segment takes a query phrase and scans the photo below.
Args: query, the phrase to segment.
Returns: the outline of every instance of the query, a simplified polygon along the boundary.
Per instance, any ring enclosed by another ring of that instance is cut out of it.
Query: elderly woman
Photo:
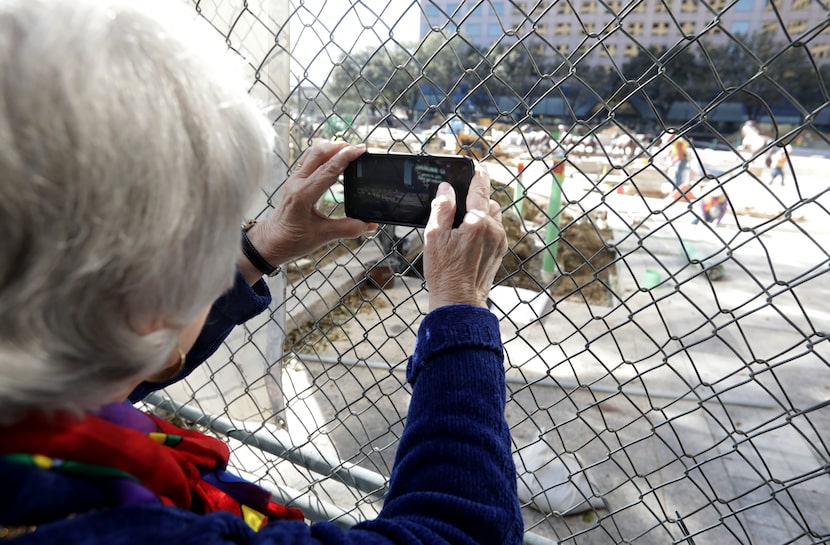
[[[222,441],[177,427],[139,411],[128,402],[187,374],[219,345],[232,327],[264,309],[271,299],[261,274],[330,240],[355,236],[375,226],[348,218],[328,219],[313,206],[363,148],[329,143],[309,150],[282,189],[282,201],[270,216],[240,233],[239,225],[256,189],[266,182],[271,148],[269,129],[236,78],[225,70],[189,25],[173,23],[169,11],[179,3],[165,2],[164,25],[146,0],[5,0],[0,5],[0,309],[0,538],[16,543],[212,543],[519,543],[523,537],[508,430],[503,414],[505,399],[502,352],[497,320],[486,308],[486,298],[506,245],[497,205],[489,199],[489,179],[480,170],[473,180],[463,225],[451,229],[456,200],[449,184],[441,184],[425,234],[424,269],[430,296],[430,313],[424,318],[407,371],[413,394],[385,504],[378,517],[345,531],[330,523],[305,524],[299,511],[275,504],[265,491],[226,472],[228,449]]]

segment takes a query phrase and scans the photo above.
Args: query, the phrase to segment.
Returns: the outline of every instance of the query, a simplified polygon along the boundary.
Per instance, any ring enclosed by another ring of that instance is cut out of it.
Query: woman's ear
[[[186,354],[194,345],[203,327],[209,313],[211,307],[208,306],[191,322],[181,329],[178,336],[176,346],[169,356],[165,364],[164,368],[148,377],[145,380],[152,382],[163,382],[169,380],[177,375],[184,366],[186,362]],[[160,327],[169,327],[162,323]]]
[[[168,362],[163,369],[145,378],[145,380],[149,382],[155,382],[159,383],[168,381],[177,375],[182,369],[186,362],[186,353],[179,343],[176,348],[168,359]]]

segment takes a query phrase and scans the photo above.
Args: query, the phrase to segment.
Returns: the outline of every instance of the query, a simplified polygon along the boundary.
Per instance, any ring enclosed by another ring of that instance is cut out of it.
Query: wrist
[[[439,308],[455,305],[463,305],[479,307],[487,309],[487,294],[483,298],[477,294],[466,293],[464,290],[460,290],[450,296],[439,294],[430,293],[429,300],[429,306],[430,312]]]
[[[237,263],[237,268],[251,286],[263,276],[274,276],[280,273],[281,269],[276,261],[267,253],[260,249],[268,247],[259,236],[262,232],[262,227],[258,225],[256,221],[250,220],[242,225],[240,241],[242,251]]]

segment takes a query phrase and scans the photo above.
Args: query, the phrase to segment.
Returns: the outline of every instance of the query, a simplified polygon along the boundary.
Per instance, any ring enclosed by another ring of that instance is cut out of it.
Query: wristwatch
[[[264,275],[269,276],[274,276],[280,273],[281,268],[278,266],[273,266],[267,262],[255,248],[246,234],[257,222],[256,220],[246,220],[241,227],[241,244],[242,252],[255,268]]]

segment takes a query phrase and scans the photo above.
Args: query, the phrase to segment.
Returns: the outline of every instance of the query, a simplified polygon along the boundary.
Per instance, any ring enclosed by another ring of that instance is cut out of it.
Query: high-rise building
[[[707,45],[724,45],[754,35],[760,39],[788,43],[799,42],[808,48],[814,60],[820,64],[830,63],[830,5],[827,0],[487,0],[422,0],[421,32],[424,36],[432,30],[458,31],[479,48],[486,50],[499,43],[508,44],[520,39],[541,54],[570,54],[582,48],[593,50],[591,63],[599,65],[623,64],[647,47],[670,47],[682,42],[698,40]]]

